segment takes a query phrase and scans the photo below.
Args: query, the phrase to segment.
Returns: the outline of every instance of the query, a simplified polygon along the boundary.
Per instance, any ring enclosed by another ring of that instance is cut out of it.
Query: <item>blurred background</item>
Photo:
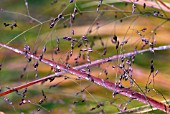
[[[155,47],[170,44],[169,36],[170,30],[170,23],[168,21],[170,14],[166,12],[156,9],[137,5],[133,13],[132,4],[130,3],[125,3],[118,0],[103,0],[102,4],[97,0],[76,0],[72,3],[67,0],[27,0],[27,2],[23,0],[0,0],[0,43],[6,44],[23,51],[25,46],[29,46],[31,53],[35,52],[39,55],[43,54],[43,58],[51,60],[57,63],[64,64],[68,63],[73,67],[77,66],[75,58],[81,56],[78,60],[78,65],[88,63],[88,57],[90,57],[90,61],[94,61],[100,59],[134,51],[134,50],[149,49],[149,44],[143,47],[144,43],[141,38],[143,37],[152,44],[153,41]],[[52,82],[48,81],[36,84],[27,88],[25,100],[30,100],[30,103],[19,105],[22,100],[22,96],[14,92],[0,98],[0,111],[9,114],[27,113],[48,114],[69,114],[67,113],[76,114],[117,113],[125,108],[129,109],[144,106],[145,104],[118,94],[113,98],[112,94],[113,92],[88,81],[81,79],[77,79],[77,76],[71,75],[67,73],[59,77],[56,77]],[[170,56],[170,50],[165,50],[161,51],[154,51],[154,53],[150,51],[136,55],[132,65],[133,71],[132,79],[136,81],[137,84],[130,85],[130,79],[120,81],[124,87],[131,87],[132,90],[141,92],[141,90],[146,91],[147,82],[151,82],[147,87],[151,90],[146,95],[159,101],[170,100],[170,95],[169,91],[170,87]],[[0,62],[1,66],[0,75],[0,90],[4,91],[20,85],[55,73],[53,68],[45,64],[40,62],[36,70],[34,66],[37,61],[33,60],[30,62],[22,55],[17,54],[7,49],[0,47]],[[90,74],[114,83],[119,80],[123,70],[117,66],[122,64],[121,59],[90,68]],[[150,75],[151,70],[150,67],[151,60],[153,59],[155,72],[158,71],[158,73],[153,79]],[[121,46],[116,49],[117,43],[112,43],[113,37],[116,35],[120,44],[126,41],[128,42]],[[63,37],[70,37],[77,40],[74,44],[70,41],[63,39]],[[146,113],[164,113],[158,110],[148,111]],[[47,98],[42,104],[40,100],[44,98],[43,92]],[[80,51],[89,48],[93,50],[92,52]],[[88,42],[82,40],[82,36],[87,36]],[[54,22],[57,17],[61,16],[62,13],[62,17]],[[72,56],[68,60],[68,56],[73,52]],[[85,68],[85,72],[89,72],[89,68]],[[123,61],[132,60],[131,58],[127,58]],[[26,90],[23,89],[18,92],[22,93]],[[42,52],[44,48],[46,48],[46,52]],[[164,0],[167,4],[169,0]],[[53,21],[55,24],[52,26]],[[81,47],[78,46],[82,43]]]

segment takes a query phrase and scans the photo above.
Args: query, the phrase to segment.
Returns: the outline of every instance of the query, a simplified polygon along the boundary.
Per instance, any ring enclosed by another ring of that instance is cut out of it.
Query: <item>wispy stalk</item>
[[[136,107],[125,111],[123,112],[117,113],[119,114],[123,114],[136,113],[146,113],[153,110],[156,110],[156,108],[152,108],[152,110],[149,105],[145,105],[145,106]],[[168,101],[162,101],[160,102],[167,103],[165,102],[170,103],[170,100],[166,100]]]
[[[146,104],[148,104],[155,108],[159,108],[158,109],[163,111],[169,113],[169,106],[153,99],[142,94],[143,93],[133,91],[128,88],[123,87],[119,87],[119,85],[113,83],[106,80],[101,79],[96,77],[79,71],[80,70],[76,70],[79,69],[83,68],[88,65],[87,64],[83,66],[83,65],[76,68],[68,68],[65,66],[61,64],[56,63],[53,61],[44,58],[40,60],[42,62],[58,69],[60,69],[64,71],[65,72],[63,73],[67,72],[71,74],[75,75],[83,79],[85,79],[93,82],[101,86],[110,90],[118,92],[118,93],[126,96],[133,99],[137,100]],[[138,53],[142,53],[151,50],[149,49],[145,49],[147,50],[143,50],[129,53],[121,55],[118,55],[111,57],[103,59],[97,60],[98,62],[95,61],[91,63],[92,65],[101,64],[108,61],[120,58],[122,56],[126,57],[131,56]],[[47,80],[50,76],[53,77],[57,75],[55,74],[54,74],[47,77],[42,78],[38,80],[33,81],[21,86],[15,87],[14,88],[9,90],[5,92],[0,93],[0,96],[3,96],[17,90],[28,87],[29,86],[42,81],[46,78]],[[4,48],[6,48],[19,54],[25,55],[25,52],[12,47],[8,46],[4,44],[0,43],[0,46]],[[156,50],[163,50],[170,49],[170,45],[166,45],[168,46],[161,46],[153,49]],[[39,56],[33,55],[29,53],[27,53],[27,56],[32,58],[36,60],[39,60]],[[61,73],[60,76],[63,72],[59,72]]]

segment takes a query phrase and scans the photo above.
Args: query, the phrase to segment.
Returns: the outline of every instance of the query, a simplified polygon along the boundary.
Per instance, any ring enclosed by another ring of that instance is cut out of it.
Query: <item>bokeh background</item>
[[[42,51],[45,45],[47,49],[43,57],[61,64],[65,64],[67,56],[71,49],[71,42],[64,40],[63,36],[73,37],[80,41],[83,35],[87,35],[90,47],[94,42],[93,52],[90,52],[90,57],[91,61],[123,53],[132,52],[137,46],[137,50],[141,50],[142,44],[143,44],[140,37],[136,32],[138,31],[150,41],[155,38],[156,42],[155,47],[170,44],[169,36],[170,30],[170,23],[164,18],[169,18],[170,14],[167,12],[152,8],[140,6],[137,5],[134,14],[132,14],[132,4],[123,2],[108,0],[103,0],[103,4],[99,8],[99,12],[96,11],[99,1],[83,0],[76,0],[72,3],[69,3],[69,0],[27,0],[28,4],[28,9],[26,8],[24,0],[0,0],[0,42],[22,50],[24,49],[24,45],[29,45],[31,49],[31,52],[37,51],[37,55],[42,54]],[[118,94],[113,99],[112,94],[113,92],[90,82],[83,80],[76,80],[77,77],[69,74],[64,74],[63,76],[56,78],[51,82],[48,81],[43,84],[36,84],[27,88],[26,99],[32,102],[21,105],[20,104],[22,97],[16,94],[15,92],[7,95],[0,98],[0,111],[8,114],[29,113],[35,113],[44,114],[48,113],[63,114],[71,113],[82,114],[90,113],[93,114],[105,112],[106,114],[113,113],[117,113],[127,105],[127,109],[146,105]],[[150,84],[150,92],[146,94],[148,96],[160,101],[167,100],[170,98],[169,88],[170,90],[170,56],[170,50],[166,50],[162,51],[148,52],[136,55],[134,64],[132,65],[133,71],[133,78],[139,86],[134,85],[131,89],[135,91],[140,91],[139,87],[144,91],[150,72],[150,61],[154,60],[155,71],[158,70],[159,72],[154,79],[154,90],[153,87],[153,83]],[[0,62],[1,66],[0,77],[0,90],[5,91],[8,87],[11,88],[36,79],[36,72],[34,69],[33,65],[36,61],[32,60],[29,64],[24,56],[15,53],[0,47]],[[117,66],[122,60],[117,60],[112,62],[103,64],[90,68],[92,75],[108,80],[114,83],[122,72]],[[55,72],[49,66],[39,62],[39,65],[37,69],[38,78],[44,77]],[[114,35],[117,35],[119,41],[128,40],[128,43],[116,50],[115,45],[110,40]],[[75,66],[75,62],[74,58],[78,56],[80,49],[75,42],[75,47],[73,51],[73,55],[68,62],[73,68]],[[50,21],[59,15],[62,12],[64,18],[60,19],[53,28],[50,28]],[[73,13],[75,6],[79,12],[76,13],[74,22],[72,22],[70,15]],[[39,104],[39,100],[43,98],[42,91],[43,90],[48,99],[41,104]],[[54,53],[56,48],[57,43],[56,39],[60,39],[59,47],[60,49],[60,53]],[[12,24],[16,22],[18,26],[11,29],[10,26],[5,27],[3,23]],[[153,15],[153,11],[159,11],[163,16],[158,17]],[[122,81],[123,86],[130,87],[129,81]],[[101,103],[105,105],[91,111],[92,108]],[[87,63],[87,60],[79,59],[79,64]],[[164,113],[158,110],[147,112],[150,113]],[[8,98],[12,104],[5,102],[3,98]],[[106,46],[107,51],[106,56],[102,54]],[[140,31],[144,28],[148,29],[144,32]],[[49,88],[50,86],[57,84],[56,87]],[[72,30],[74,30],[74,35],[72,34]],[[144,48],[149,48],[149,46],[145,46]],[[25,90],[20,90],[19,92],[23,92]],[[115,69],[111,68],[116,65]],[[109,73],[106,75],[105,70]],[[88,33],[90,29],[92,33]],[[26,67],[26,71],[22,70]],[[20,78],[23,73],[23,78]],[[101,42],[105,45],[103,47]],[[66,76],[70,78],[65,79]],[[79,92],[83,90],[84,88],[84,92]],[[157,92],[154,91],[155,88]],[[30,17],[28,14],[29,11]]]

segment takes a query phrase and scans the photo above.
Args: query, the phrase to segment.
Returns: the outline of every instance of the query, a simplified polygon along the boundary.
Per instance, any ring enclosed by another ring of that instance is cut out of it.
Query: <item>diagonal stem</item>
[[[40,61],[42,62],[58,69],[60,69],[71,74],[75,75],[79,77],[93,82],[101,86],[110,90],[118,92],[120,94],[124,95],[128,97],[150,105],[153,107],[158,108],[158,109],[163,111],[169,113],[169,106],[153,99],[142,94],[143,93],[133,91],[128,88],[120,87],[119,86],[119,85],[113,83],[106,80],[101,79],[91,75],[87,75],[86,73],[81,72],[78,70],[74,68],[69,68],[69,69],[65,66],[61,64],[56,63],[53,61],[44,58]],[[38,79],[40,80],[36,80],[29,83],[26,84],[28,85],[21,86],[14,88],[2,93],[0,93],[0,96],[3,96],[17,90],[28,87],[29,86],[42,81],[42,79]],[[8,46],[4,44],[0,43],[0,46],[6,48],[19,54],[25,55],[24,54],[26,53],[22,51],[12,47]],[[161,46],[153,49],[157,50],[161,50],[170,49],[170,45],[166,46]],[[127,55],[127,56],[131,56],[137,53],[142,52],[140,53],[145,52],[150,50],[148,48],[147,50],[143,50],[136,52],[127,53]],[[39,60],[39,56],[33,55],[29,53],[26,55],[36,60]],[[109,61],[115,56],[108,58],[106,58],[105,62],[108,62],[109,59]],[[125,56],[126,54],[122,54],[124,55],[117,55],[117,59],[122,56]],[[101,59],[99,63],[103,63],[105,61],[101,61],[104,59]],[[53,76],[55,75],[54,73]]]

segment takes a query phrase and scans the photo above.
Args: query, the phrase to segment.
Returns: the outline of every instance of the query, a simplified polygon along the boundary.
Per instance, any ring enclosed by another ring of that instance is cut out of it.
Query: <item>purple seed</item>
[[[75,0],[70,0],[70,4],[71,3]]]

